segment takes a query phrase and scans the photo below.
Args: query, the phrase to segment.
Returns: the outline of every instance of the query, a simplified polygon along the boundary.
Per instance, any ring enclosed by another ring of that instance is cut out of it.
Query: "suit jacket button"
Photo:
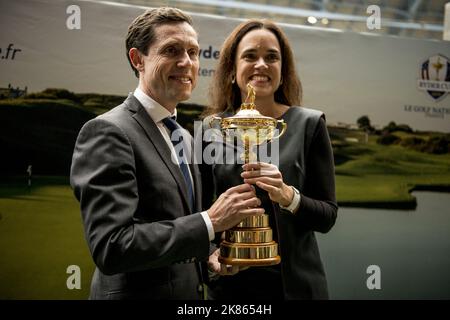
[[[199,284],[197,288],[197,291],[200,293],[204,292],[203,291],[203,285],[201,284]]]

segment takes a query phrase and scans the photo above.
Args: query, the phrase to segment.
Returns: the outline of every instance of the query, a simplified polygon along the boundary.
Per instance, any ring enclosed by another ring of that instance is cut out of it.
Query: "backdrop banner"
[[[450,299],[450,42],[365,33],[357,33],[324,28],[279,24],[285,31],[293,49],[297,70],[303,86],[303,106],[320,110],[325,113],[335,161],[336,194],[339,207],[337,222],[328,234],[316,233],[332,299]],[[120,104],[128,93],[134,91],[139,83],[126,58],[125,41],[128,25],[149,7],[103,1],[0,0],[0,299],[87,299],[94,265],[85,240],[79,205],[68,182],[73,150],[79,130],[84,123]],[[177,120],[190,131],[207,103],[208,91],[224,39],[242,20],[191,12],[201,42],[199,81],[190,100],[179,106]]]
[[[304,88],[304,105],[322,110],[326,113],[329,123],[353,123],[362,115],[368,115],[374,125],[384,125],[391,121],[407,124],[414,129],[450,132],[450,59],[450,42],[385,36],[366,33],[355,33],[291,25],[281,24],[293,46],[298,72]],[[76,1],[26,0],[9,2],[2,0],[0,14],[2,33],[0,37],[0,87],[7,87],[9,83],[14,87],[27,88],[29,92],[39,91],[49,87],[65,88],[74,92],[125,95],[136,87],[137,82],[127,62],[124,41],[128,24],[147,7],[108,2]],[[192,13],[196,28],[199,32],[201,49],[200,80],[190,102],[205,105],[209,85],[223,40],[240,21],[236,19]],[[80,9],[73,9],[74,4]]]

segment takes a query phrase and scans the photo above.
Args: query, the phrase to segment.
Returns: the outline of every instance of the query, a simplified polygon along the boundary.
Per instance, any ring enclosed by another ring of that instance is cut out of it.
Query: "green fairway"
[[[84,237],[78,203],[74,197],[66,177],[35,177],[31,188],[27,187],[26,177],[16,177],[0,181],[0,299],[87,299],[89,292],[89,285],[94,267]],[[337,149],[338,156],[346,160],[336,165],[336,186],[338,203],[345,205],[371,207],[383,204],[387,207],[411,207],[415,202],[409,192],[415,185],[436,186],[450,186],[450,154],[436,155],[415,151],[399,145],[382,146],[375,142],[376,137],[371,136],[367,142],[347,143]],[[81,289],[69,290],[65,284],[69,275],[66,271],[69,265],[78,265],[81,270]]]
[[[367,144],[361,143],[352,144],[339,151],[352,159],[336,166],[336,182],[337,198],[340,203],[350,204],[384,202],[398,203],[412,201],[413,197],[408,193],[415,185],[439,186],[443,187],[450,186],[450,154],[436,155],[416,151],[397,145],[383,146],[375,142],[376,137],[371,137]]]
[[[0,184],[0,299],[84,299],[88,297],[90,280],[94,268],[84,238],[79,208],[66,179],[60,178],[53,178],[35,177],[32,188],[28,189],[25,178],[13,180],[9,183]],[[81,289],[69,290],[66,285],[67,278],[71,275],[65,272],[70,265],[78,265],[81,270]]]

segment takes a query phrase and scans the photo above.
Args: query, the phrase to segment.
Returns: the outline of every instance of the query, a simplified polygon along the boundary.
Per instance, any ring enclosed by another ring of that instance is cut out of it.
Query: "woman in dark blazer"
[[[247,96],[247,84],[251,83],[256,93],[255,107],[262,115],[284,120],[287,124],[287,130],[279,140],[279,166],[261,162],[246,165],[217,163],[202,166],[202,177],[206,204],[229,187],[245,182],[257,186],[257,192],[274,231],[274,239],[278,242],[281,263],[275,266],[251,267],[231,276],[217,276],[211,281],[209,291],[211,299],[257,298],[264,299],[328,299],[328,294],[326,278],[314,232],[326,233],[332,228],[336,220],[338,208],[335,196],[334,166],[332,149],[323,113],[316,110],[300,107],[302,93],[301,84],[296,74],[292,51],[285,35],[279,27],[267,20],[251,20],[238,25],[224,42],[211,90],[210,108],[207,113],[225,117],[234,115]],[[204,130],[210,125],[211,117],[204,119]],[[217,262],[210,256],[210,266]],[[209,142],[204,142],[205,148]]]

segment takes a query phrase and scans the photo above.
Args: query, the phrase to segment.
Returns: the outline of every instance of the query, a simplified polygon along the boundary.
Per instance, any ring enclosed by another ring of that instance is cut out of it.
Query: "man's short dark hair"
[[[180,22],[186,22],[192,26],[193,24],[192,19],[190,16],[179,9],[170,7],[161,7],[148,10],[136,18],[129,26],[126,41],[126,56],[136,76],[139,77],[139,73],[133,65],[129,56],[129,50],[134,47],[138,49],[142,54],[147,55],[150,46],[156,39],[155,28],[160,25],[168,23]]]

